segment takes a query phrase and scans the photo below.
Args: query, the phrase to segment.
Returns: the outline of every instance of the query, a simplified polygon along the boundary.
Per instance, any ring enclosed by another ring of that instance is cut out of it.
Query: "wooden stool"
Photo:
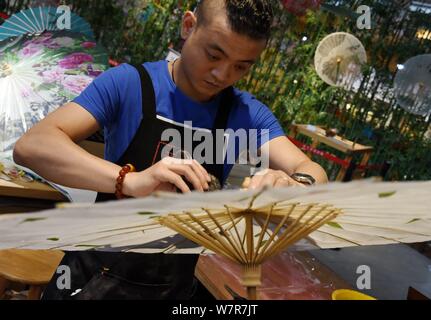
[[[0,298],[2,298],[6,290],[12,282],[18,283],[30,286],[28,296],[28,300],[39,300],[41,296],[44,286],[48,284],[54,274],[64,255],[64,253],[60,251],[44,250],[14,250],[4,250],[0,251]]]

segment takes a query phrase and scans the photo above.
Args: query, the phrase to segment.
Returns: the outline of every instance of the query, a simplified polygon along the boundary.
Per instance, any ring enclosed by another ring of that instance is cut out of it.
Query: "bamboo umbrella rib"
[[[293,211],[295,210],[296,206],[295,204],[291,206],[290,210],[286,211],[285,215],[281,221],[279,223],[273,232],[271,236],[268,240],[264,245],[263,249],[262,249],[261,253],[259,253],[256,259],[256,261],[259,261],[260,258],[274,239],[282,227],[290,216]]]
[[[236,256],[238,257],[238,261],[242,261],[245,262],[247,261],[245,256],[241,256],[241,252],[240,251],[232,241],[231,238],[230,234],[226,232],[218,222],[212,215],[210,211],[206,209],[202,209],[205,210],[207,212],[208,216],[212,219],[219,229],[221,233],[221,234],[225,235],[226,238],[230,245],[235,251]],[[229,245],[226,244],[226,247],[229,248]],[[221,236],[219,241],[223,239]],[[217,235],[219,238],[218,234]]]
[[[207,248],[214,252],[217,252],[232,260],[232,261],[236,261],[235,257],[232,256],[230,252],[226,252],[223,247],[219,247],[212,242],[206,238],[206,235],[202,235],[200,231],[196,234],[188,232],[189,230],[174,222],[170,221],[170,219],[163,219],[162,223],[168,227],[174,230],[198,244],[202,245]]]
[[[217,232],[216,234],[218,241],[222,241],[224,246],[228,249],[229,249],[229,244],[234,249],[236,257],[237,257],[238,261],[243,261],[245,262],[246,260],[244,256],[241,256],[241,252],[240,251],[235,244],[235,243],[232,242],[231,235],[223,229],[221,225],[218,223],[217,219],[214,218],[209,210],[205,209],[204,209],[207,213],[208,215],[213,221],[216,224],[222,235],[224,235],[227,240],[230,244],[225,243],[223,240],[223,237],[220,237]],[[202,227],[206,227],[203,224]]]
[[[295,229],[289,227],[284,231],[280,237],[281,241],[275,243],[266,254],[268,256],[272,256],[278,252],[282,246],[287,244],[291,239],[296,237],[300,238],[310,233],[309,230],[313,230],[313,223],[311,227],[307,226],[309,222],[314,220],[317,215],[318,215],[319,211],[311,216],[308,220],[303,223],[295,223]],[[322,217],[316,224],[317,226],[319,222],[328,221],[327,217],[331,215],[332,213],[337,212],[336,209],[334,209],[327,214],[329,215]],[[326,210],[326,208],[322,208],[321,211]],[[296,230],[296,225],[299,225],[297,229]],[[299,219],[295,221],[300,221]]]
[[[243,245],[239,245],[241,244],[241,238],[238,231],[237,224],[238,223],[235,223],[234,219],[230,210],[229,206],[225,206],[226,209],[230,219],[231,219],[234,230],[237,237],[237,239],[239,243],[237,244],[240,249],[242,249],[243,256],[246,257],[246,253],[244,249]],[[243,218],[241,215],[238,222],[240,222]]]
[[[309,222],[314,220],[318,215],[317,213],[315,214],[307,221],[294,232],[289,232],[289,235],[283,241],[284,237],[280,236],[282,240],[278,243],[274,245],[273,250],[278,250],[282,247],[287,245],[292,239],[299,239],[310,233],[315,230],[323,224],[330,220],[328,219],[334,217],[340,212],[335,209],[326,212],[328,213],[315,222],[309,224]],[[322,208],[322,210],[326,210],[326,208]],[[273,255],[272,251],[270,254]]]
[[[288,245],[291,243],[294,243],[299,240],[305,236],[310,234],[314,231],[318,229],[329,221],[335,218],[339,213],[333,213],[332,215],[328,215],[328,217],[327,218],[323,218],[316,224],[308,230],[302,234],[299,234],[291,238],[290,243],[284,243],[283,245],[287,246]]]
[[[236,252],[232,252],[231,247],[230,249],[229,245],[218,233],[211,230],[204,224],[193,216],[193,215],[187,212],[187,213],[191,219],[195,222],[202,228],[210,235],[209,241],[214,240],[215,240],[223,247],[225,251],[229,252],[235,256],[236,260],[240,261],[242,260],[240,255]],[[185,220],[182,219],[177,216],[173,216],[177,219],[184,224],[188,225],[192,230],[200,234],[202,234],[200,229],[193,226]]]
[[[247,238],[247,257],[248,262],[252,261],[254,253],[254,246],[253,227],[253,216],[249,213],[248,213],[245,218],[246,228],[244,234],[246,234]]]
[[[261,230],[259,238],[256,245],[256,253],[253,259],[253,263],[255,263],[260,249],[262,245],[262,241],[265,233],[267,233],[267,231],[269,223],[273,209],[275,205],[275,203],[270,209],[268,213],[267,218],[265,221],[263,226],[262,227],[261,223],[257,217],[256,216],[256,220],[261,226]],[[271,237],[271,234],[268,232],[269,237]]]
[[[170,218],[178,220],[182,225],[184,225],[196,233],[196,236],[199,237],[200,236],[204,238],[206,242],[214,243],[214,240],[218,241],[214,244],[214,248],[217,248],[217,242],[221,245],[222,250],[229,253],[230,256],[229,248],[218,238],[218,234],[213,232],[205,226],[202,222],[198,221],[198,224],[207,232],[201,232],[203,231],[198,228],[197,228],[190,223],[186,220],[176,215],[170,215]],[[193,234],[189,230],[185,235]],[[193,215],[191,215],[191,218],[194,219]],[[188,229],[183,229],[186,230]]]

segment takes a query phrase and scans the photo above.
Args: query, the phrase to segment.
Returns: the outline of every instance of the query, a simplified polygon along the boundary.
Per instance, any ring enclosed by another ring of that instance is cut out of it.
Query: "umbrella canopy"
[[[10,37],[28,34],[37,34],[46,31],[60,31],[57,21],[64,13],[63,11],[57,12],[57,7],[38,7],[27,9],[13,15],[4,22],[0,27],[0,41],[5,40]],[[89,39],[94,40],[94,34],[89,23],[79,16],[73,13],[70,13],[70,28],[68,31],[85,34]]]
[[[77,96],[95,77],[108,68],[108,58],[103,48],[80,34],[61,31],[53,33],[45,32],[39,35],[23,35],[0,42],[0,158],[10,158],[15,143],[29,128],[42,119],[50,112]]]
[[[416,115],[425,116],[425,117],[431,114],[431,54],[423,54],[411,58],[402,65],[400,67],[394,79],[394,89],[396,98],[398,103],[402,108],[411,113]]]
[[[184,220],[184,214],[188,216],[193,215],[203,219],[213,228],[216,224],[211,216],[222,219],[220,225],[233,232],[229,214],[238,218],[254,214],[258,218],[254,222],[254,227],[258,240],[262,227],[267,234],[262,234],[262,242],[274,232],[273,226],[279,224],[281,215],[290,213],[286,220],[286,226],[317,214],[313,219],[324,216],[330,211],[331,222],[326,222],[315,231],[300,234],[318,248],[334,248],[364,245],[374,245],[431,241],[431,182],[376,182],[367,180],[348,183],[334,183],[308,188],[291,188],[269,189],[262,192],[238,190],[228,190],[202,194],[196,193],[185,195],[164,193],[141,199],[135,199],[94,204],[70,204],[58,209],[20,215],[0,215],[0,249],[12,248],[82,250],[94,249],[112,251],[191,253],[202,252],[205,248],[183,243],[179,246],[175,246],[176,241],[185,239],[177,236],[177,232],[162,226],[171,222],[174,215]],[[245,228],[238,227],[239,236],[244,236]],[[264,228],[267,216],[271,217],[269,225]]]
[[[349,87],[358,79],[362,77],[362,67],[367,63],[367,57],[365,49],[359,39],[349,33],[341,32],[336,32],[325,37],[319,44],[316,50],[314,62],[316,71],[323,81],[332,86],[345,87]]]
[[[121,201],[53,210],[31,214],[0,216],[0,248],[19,248],[42,249],[122,251],[148,253],[197,253],[216,252],[243,266],[242,283],[246,286],[249,299],[257,299],[257,288],[261,283],[261,265],[265,260],[301,240],[306,238],[317,247],[326,248],[397,243],[421,242],[431,240],[431,182],[375,183],[367,181],[346,184],[338,183],[308,188],[290,188],[255,191],[224,191],[207,194],[194,193],[189,195],[157,194],[146,199]]]

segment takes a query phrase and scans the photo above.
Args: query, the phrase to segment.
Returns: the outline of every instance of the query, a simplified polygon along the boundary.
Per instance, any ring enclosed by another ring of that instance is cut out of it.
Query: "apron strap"
[[[228,87],[222,92],[222,96],[215,120],[214,122],[213,129],[221,129],[226,130],[229,116],[234,103],[234,96],[233,87]]]
[[[142,64],[136,64],[138,65],[133,65],[137,70],[139,74],[141,82],[142,102],[142,109],[144,117],[151,119],[157,119],[156,102],[154,88],[151,78],[148,72]],[[228,87],[222,92],[222,96],[220,104],[218,108],[215,120],[213,126],[213,131],[216,129],[226,129],[229,116],[232,106],[234,102],[234,96],[233,87]]]
[[[133,65],[137,70],[139,74],[141,83],[142,107],[143,114],[145,118],[152,119],[156,119],[157,116],[156,111],[156,102],[154,88],[150,75],[142,64]]]

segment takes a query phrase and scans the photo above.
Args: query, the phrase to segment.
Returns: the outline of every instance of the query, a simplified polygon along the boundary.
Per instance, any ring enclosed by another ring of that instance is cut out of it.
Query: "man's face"
[[[193,89],[200,96],[209,98],[221,92],[224,89],[234,84],[247,74],[253,64],[259,57],[266,45],[266,40],[255,40],[232,31],[228,23],[226,15],[217,15],[219,16],[210,18],[207,24],[202,24],[193,30],[187,38],[182,51],[182,66],[184,73]]]

